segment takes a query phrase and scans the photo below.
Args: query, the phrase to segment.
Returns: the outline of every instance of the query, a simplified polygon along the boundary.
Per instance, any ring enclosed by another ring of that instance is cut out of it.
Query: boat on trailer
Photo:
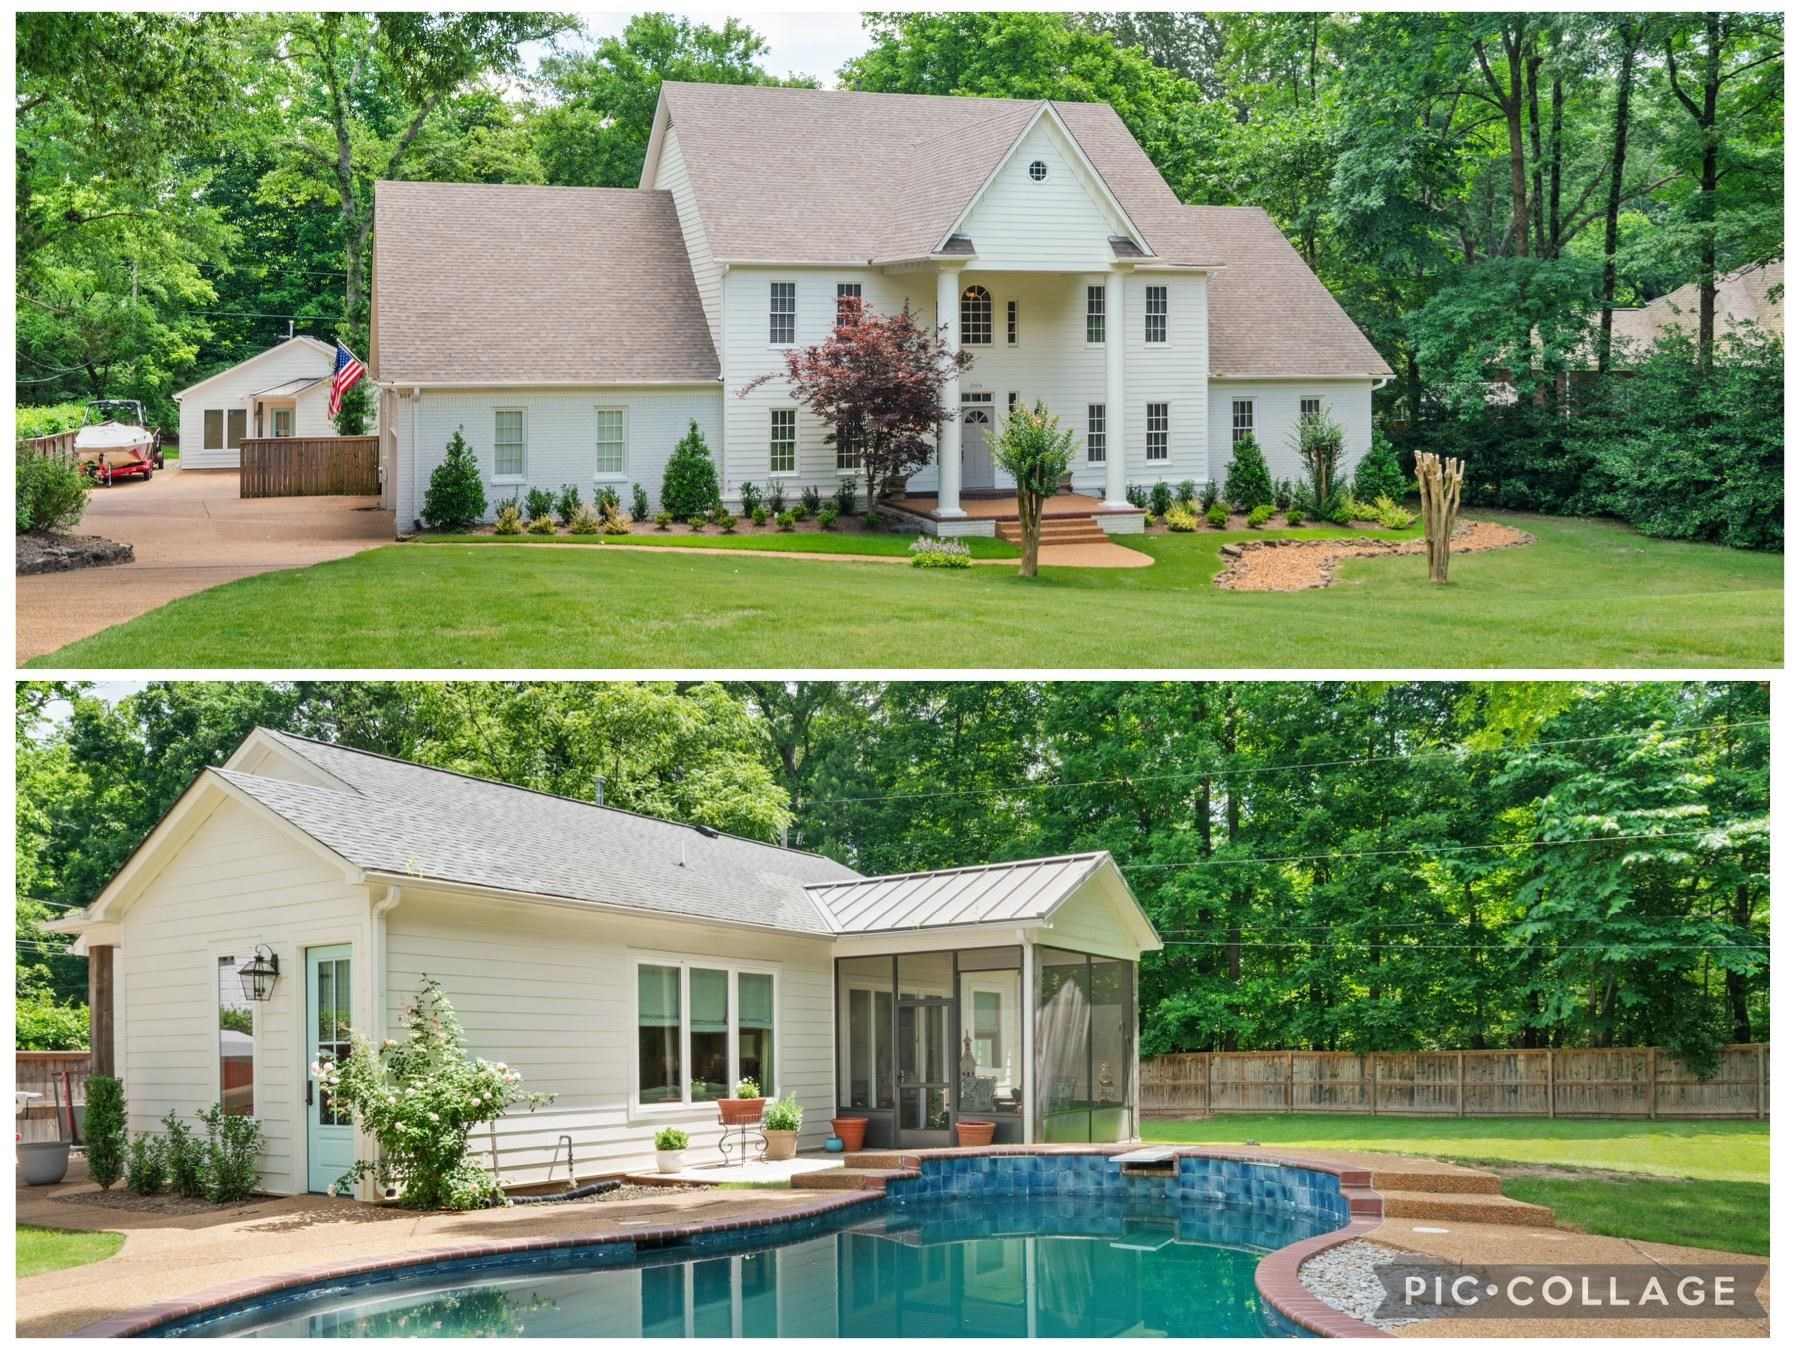
[[[137,476],[147,478],[164,464],[159,432],[149,429],[141,402],[134,400],[93,400],[86,405],[86,422],[76,433],[75,452],[82,470],[103,486],[110,486],[117,478]]]

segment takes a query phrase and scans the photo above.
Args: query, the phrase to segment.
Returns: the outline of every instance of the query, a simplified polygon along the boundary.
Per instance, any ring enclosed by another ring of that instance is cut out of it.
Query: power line
[[[1226,761],[1249,755],[1228,755],[1210,766],[1161,774],[1146,774],[1067,782],[1052,781],[963,789],[875,794],[809,799],[808,806],[885,801],[927,799],[1117,786],[1127,786],[1210,777],[1263,774],[1370,765],[1438,755],[1454,758],[1458,749],[1466,755],[1487,754],[1635,738],[1647,740],[1660,734],[1673,741],[1691,734],[1749,727],[1768,727],[1769,718],[1722,723],[1710,723],[1673,732],[1649,728],[1590,736],[1535,741],[1517,745],[1472,748],[1466,745],[1423,747],[1417,750],[1301,763],[1232,767]]]
[[[1145,870],[1179,870],[1200,867],[1290,863],[1389,856],[1435,856],[1445,854],[1512,848],[1539,848],[1589,844],[1694,838],[1728,831],[1728,826],[1700,830],[1585,837],[1560,840],[1524,840],[1434,847],[1418,846],[1359,851],[1338,851],[1305,855],[1268,856],[1245,858],[1210,858],[1171,863],[1141,862],[1126,862],[1119,864],[1122,868]],[[1766,827],[1766,821],[1755,822]]]
[[[1400,944],[1381,942],[1377,946],[1398,951],[1439,950],[1446,951],[1497,951],[1521,954],[1543,952],[1558,954],[1587,951],[1651,950],[1669,952],[1709,952],[1727,950],[1768,952],[1767,944],[1668,944],[1656,942],[1580,944]],[[1165,942],[1165,946],[1217,948],[1235,946],[1240,948],[1317,950],[1321,944],[1297,942],[1243,941],[1181,939]],[[1354,950],[1363,950],[1359,944]]]

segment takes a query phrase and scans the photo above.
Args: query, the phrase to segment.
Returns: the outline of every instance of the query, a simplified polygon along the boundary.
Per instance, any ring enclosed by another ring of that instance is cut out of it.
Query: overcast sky
[[[835,85],[835,72],[848,59],[864,51],[866,44],[858,12],[845,10],[765,12],[740,8],[736,10],[693,10],[673,11],[682,17],[716,28],[733,15],[758,32],[771,48],[762,64],[777,75],[800,73],[816,76],[827,88]],[[621,33],[634,11],[576,11],[591,37],[615,36]],[[530,61],[539,53],[528,46],[526,55]]]

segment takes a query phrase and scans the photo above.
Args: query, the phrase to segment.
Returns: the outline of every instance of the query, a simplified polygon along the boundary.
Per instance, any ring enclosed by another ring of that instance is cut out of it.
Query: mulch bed
[[[106,1209],[177,1216],[212,1213],[224,1213],[252,1209],[267,1198],[256,1198],[234,1204],[216,1205],[204,1199],[185,1199],[170,1193],[143,1196],[120,1187],[108,1190],[81,1191],[54,1195],[50,1197],[58,1202]]]
[[[1424,555],[1426,548],[1423,538],[1398,542],[1359,537],[1348,539],[1304,540],[1281,539],[1222,546],[1220,553],[1230,564],[1213,579],[1220,588],[1245,591],[1293,591],[1331,586],[1340,563],[1349,558]],[[1470,553],[1535,544],[1535,536],[1511,527],[1488,522],[1465,521],[1452,536],[1452,553]]]
[[[840,535],[913,533],[893,518],[885,517],[882,525],[873,529],[867,526],[861,515],[838,517],[830,531],[824,530],[815,517],[798,521],[791,531],[782,531],[772,520],[761,527],[746,518],[736,518],[731,534],[737,536],[797,534],[829,534]],[[662,530],[651,521],[631,522],[631,534],[611,537],[626,540],[636,537],[699,536],[718,537],[725,533],[718,527],[710,524],[700,531],[693,530],[684,522],[676,522]],[[491,523],[483,523],[464,530],[448,531],[453,534],[493,536],[494,530]],[[570,537],[568,529],[558,522],[557,537]],[[418,537],[429,541],[436,532],[423,530]],[[536,537],[527,532],[510,538],[530,539]]]
[[[134,561],[134,547],[97,536],[57,534],[44,531],[35,531],[16,535],[16,574],[23,575],[67,571],[90,567],[115,565]]]

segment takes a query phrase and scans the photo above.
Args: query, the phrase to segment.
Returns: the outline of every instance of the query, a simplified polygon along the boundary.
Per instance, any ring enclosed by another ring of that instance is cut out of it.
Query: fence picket
[[[243,440],[240,449],[240,497],[260,497],[323,495],[373,496],[379,493],[378,437],[256,438]]]

